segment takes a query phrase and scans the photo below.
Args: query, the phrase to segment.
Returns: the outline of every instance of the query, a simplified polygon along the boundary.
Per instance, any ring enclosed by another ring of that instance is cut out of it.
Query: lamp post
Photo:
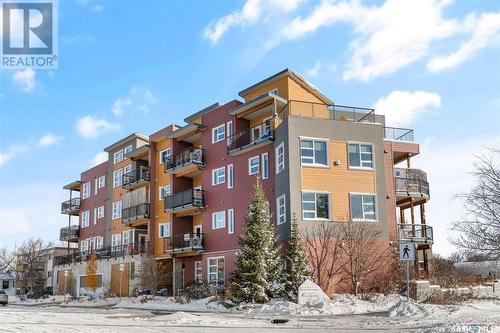
[[[68,270],[64,270],[64,275],[65,279],[64,280],[65,284],[64,293],[64,302],[66,302],[67,286],[67,280],[69,275],[69,271]]]

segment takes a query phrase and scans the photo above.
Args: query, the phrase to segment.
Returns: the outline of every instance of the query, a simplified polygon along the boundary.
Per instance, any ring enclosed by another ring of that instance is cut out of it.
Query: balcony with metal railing
[[[178,254],[182,253],[184,255],[187,253],[192,253],[194,255],[198,254],[204,250],[204,240],[203,233],[185,233],[187,234],[174,235],[171,237],[164,239],[164,252],[171,254]]]
[[[204,191],[200,189],[188,189],[183,191],[175,193],[164,198],[164,205],[165,211],[170,213],[174,213],[178,216],[185,216],[199,214],[204,209],[205,205],[204,195]]]
[[[122,209],[122,224],[137,224],[138,222],[142,222],[146,223],[150,216],[150,205],[151,204],[147,203],[140,204],[125,208]]]
[[[79,215],[80,205],[80,199],[79,197],[75,197],[62,203],[61,206],[61,212],[62,214],[75,215]]]
[[[164,165],[164,170],[166,173],[173,174],[180,176],[190,177],[191,178],[198,174],[205,167],[204,160],[204,149],[192,147],[190,147],[169,158]]]
[[[133,170],[123,174],[122,182],[122,186],[124,189],[131,190],[139,187],[148,185],[150,180],[150,172],[149,168],[145,167],[140,167]]]
[[[403,242],[411,242],[419,244],[433,244],[433,229],[431,226],[424,224],[415,224],[403,223],[403,224],[397,224],[398,241]]]
[[[397,200],[398,201],[404,200],[411,197],[417,200],[429,200],[430,198],[429,184],[427,181],[427,174],[423,171],[419,169],[407,168],[394,168],[395,189]]]
[[[274,140],[274,127],[273,122],[270,120],[260,124],[250,127],[233,135],[228,137],[227,142],[228,142],[227,149],[228,153],[232,155],[236,155],[256,149],[272,143]]]
[[[79,225],[72,225],[70,226],[61,228],[60,231],[60,239],[61,241],[74,242],[78,242],[79,232],[80,229]]]
[[[402,128],[388,127],[384,127],[384,139],[389,140],[397,141],[410,142],[414,142],[414,131],[411,129]]]

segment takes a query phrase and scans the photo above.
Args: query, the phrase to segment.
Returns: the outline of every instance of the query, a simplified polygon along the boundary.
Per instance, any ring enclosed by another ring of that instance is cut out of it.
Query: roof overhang
[[[221,106],[219,102],[217,102],[195,113],[184,119],[185,122],[188,123],[192,123],[197,118],[202,116],[217,108]]]
[[[78,180],[71,183],[67,184],[63,186],[63,189],[70,190],[75,190],[79,191],[82,182]]]
[[[113,150],[135,139],[140,139],[144,141],[149,142],[149,137],[145,135],[138,133],[132,133],[132,134],[120,140],[105,148],[104,151],[108,152]]]
[[[149,155],[150,145],[144,145],[140,147],[125,155],[126,158],[130,158],[132,160],[143,159],[141,158],[148,157]]]
[[[255,117],[263,111],[267,111],[271,107],[275,105],[279,108],[284,106],[287,104],[287,100],[283,98],[268,92],[253,99],[237,107],[230,112],[230,114],[235,116],[238,118],[242,118],[251,119]]]
[[[167,135],[167,138],[176,139],[179,141],[185,141],[189,138],[200,133],[204,128],[204,126],[200,124],[196,123],[191,123],[174,131]]]

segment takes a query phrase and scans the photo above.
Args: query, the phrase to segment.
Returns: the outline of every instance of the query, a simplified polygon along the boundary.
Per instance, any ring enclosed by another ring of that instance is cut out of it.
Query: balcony
[[[292,100],[282,109],[279,112],[278,116],[282,119],[288,116],[307,118],[326,119],[331,120],[355,122],[368,123],[375,123],[379,124],[383,123],[383,116],[375,114],[375,110],[370,108],[332,104],[332,105],[302,101]]]
[[[417,205],[419,201],[426,201],[430,199],[429,185],[427,181],[427,176],[425,172],[421,170],[417,169],[401,168],[394,168],[395,185],[395,189],[397,200],[397,202],[405,201],[409,198],[412,198],[416,201]]]
[[[189,177],[191,178],[200,173],[200,171],[205,167],[204,160],[204,149],[191,147],[184,150],[179,153],[174,157],[172,157],[165,162],[164,169],[165,173],[177,175],[175,176],[179,177]]]
[[[403,242],[411,242],[419,244],[433,244],[433,227],[423,224],[397,224],[398,241]]]
[[[229,154],[234,156],[262,147],[271,143],[274,141],[274,127],[272,122],[268,121],[257,125],[235,134],[232,136],[228,137],[228,143],[227,150]]]
[[[124,189],[131,190],[143,186],[148,185],[150,180],[150,172],[149,168],[143,167],[141,168],[135,169],[131,171],[124,174],[122,180],[122,186]]]
[[[76,250],[69,254],[54,257],[54,266],[68,265],[88,261],[92,254],[96,255],[97,260],[110,259],[115,259],[129,255],[149,254],[149,242],[144,243],[132,243],[100,248],[101,249],[94,249],[87,251],[76,251]]]
[[[194,254],[194,255],[198,254],[204,250],[204,240],[203,233],[199,234],[193,233],[185,233],[187,234],[175,235],[169,238],[164,238],[164,252],[171,254]]]
[[[79,215],[80,203],[80,199],[81,198],[77,197],[66,201],[61,204],[61,212],[62,214],[75,215]]]
[[[204,191],[199,189],[190,189],[167,196],[164,200],[165,211],[170,213],[174,213],[178,216],[185,216],[194,215],[199,213],[203,210],[205,206],[204,201]]]
[[[400,128],[388,127],[384,127],[384,139],[388,140],[399,141],[410,142],[414,142],[414,133],[412,129]]]
[[[147,223],[147,219],[149,219],[150,215],[150,204],[148,203],[141,204],[125,208],[122,209],[122,224],[130,224],[138,222],[143,222]]]
[[[60,239],[61,241],[74,242],[78,242],[79,232],[79,225],[70,225],[72,226],[61,228],[60,231]]]

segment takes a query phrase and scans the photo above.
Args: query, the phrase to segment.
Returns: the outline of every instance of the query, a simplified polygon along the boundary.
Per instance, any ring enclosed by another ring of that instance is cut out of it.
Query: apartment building
[[[231,277],[252,189],[257,177],[261,179],[279,241],[286,242],[289,236],[291,215],[296,213],[300,230],[305,231],[319,221],[372,223],[378,226],[382,243],[410,240],[416,244],[418,256],[414,266],[424,274],[429,268],[427,259],[433,241],[432,230],[425,219],[425,205],[430,197],[425,171],[411,168],[411,161],[419,152],[419,146],[414,141],[412,129],[386,128],[384,116],[376,114],[374,109],[337,105],[298,74],[286,69],[239,92],[240,99],[223,104],[215,103],[185,118],[182,126],[170,125],[148,137],[134,134],[106,148],[110,158],[107,165],[110,182],[108,189],[108,218],[103,242],[112,248],[118,244],[133,244],[132,251],[145,248],[169,271],[169,281],[161,286],[176,294],[194,281],[225,285]]]

